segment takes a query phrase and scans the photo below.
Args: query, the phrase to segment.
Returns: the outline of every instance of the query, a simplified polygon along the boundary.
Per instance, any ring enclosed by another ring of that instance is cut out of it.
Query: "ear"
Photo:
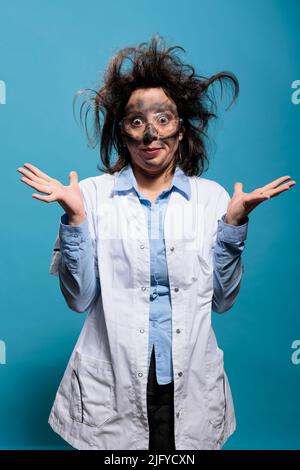
[[[186,128],[182,127],[179,133],[179,141],[181,141],[182,140],[184,136],[185,129]]]

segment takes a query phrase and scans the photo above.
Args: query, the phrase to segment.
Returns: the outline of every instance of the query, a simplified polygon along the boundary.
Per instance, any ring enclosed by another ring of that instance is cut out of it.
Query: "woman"
[[[93,110],[95,145],[101,135],[100,151],[104,174],[78,181],[77,172],[70,172],[70,186],[65,186],[29,163],[17,169],[25,176],[20,180],[42,193],[31,195],[42,202],[58,202],[65,211],[61,218],[50,265],[50,273],[59,276],[60,287],[69,307],[76,312],[89,312],[60,384],[48,421],[56,432],[77,449],[148,449],[152,451],[191,449],[220,449],[235,429],[235,417],[232,395],[223,363],[223,352],[218,346],[211,324],[211,311],[222,313],[231,308],[240,290],[243,267],[241,258],[248,227],[248,214],[260,203],[281,193],[295,184],[287,175],[249,193],[244,193],[242,183],[236,182],[232,200],[221,184],[201,176],[207,159],[204,139],[209,120],[216,116],[209,108],[209,86],[217,80],[229,80],[235,87],[234,100],[238,93],[238,81],[233,74],[222,72],[207,79],[195,75],[193,67],[182,63],[174,53],[176,48],[160,47],[160,39],[155,35],[149,43],[121,50],[112,60],[106,72],[104,85],[83,102],[88,105],[86,116]],[[111,156],[112,147],[118,150],[118,160],[112,165]],[[126,59],[131,60],[131,68],[122,70]]]

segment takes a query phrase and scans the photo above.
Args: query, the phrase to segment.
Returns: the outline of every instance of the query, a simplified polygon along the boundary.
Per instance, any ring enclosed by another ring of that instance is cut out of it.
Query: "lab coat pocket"
[[[87,356],[77,352],[74,358],[71,377],[71,389],[70,406],[69,411],[71,418],[78,422],[91,426],[99,427],[101,426],[116,415],[115,402],[115,389],[112,368],[110,362]]]
[[[224,422],[226,414],[226,406],[225,377],[223,365],[223,362],[219,357],[210,362],[206,362],[206,366],[207,402],[207,414],[208,420],[215,428],[219,429]]]

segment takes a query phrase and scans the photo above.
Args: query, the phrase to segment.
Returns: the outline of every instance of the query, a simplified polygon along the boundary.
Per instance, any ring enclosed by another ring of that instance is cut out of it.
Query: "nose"
[[[143,143],[146,144],[151,142],[155,139],[157,139],[158,135],[157,131],[153,125],[152,124],[148,124],[145,130],[143,137]]]

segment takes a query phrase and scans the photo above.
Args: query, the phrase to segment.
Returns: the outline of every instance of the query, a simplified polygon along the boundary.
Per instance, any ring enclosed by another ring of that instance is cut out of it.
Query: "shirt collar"
[[[134,188],[138,194],[139,192],[137,182],[130,163],[129,163],[124,167],[122,168],[117,177],[114,189],[114,191],[126,191]],[[176,166],[172,182],[171,189],[172,191],[173,187],[183,194],[188,199],[190,199],[191,193],[190,182],[188,177],[179,166]]]

